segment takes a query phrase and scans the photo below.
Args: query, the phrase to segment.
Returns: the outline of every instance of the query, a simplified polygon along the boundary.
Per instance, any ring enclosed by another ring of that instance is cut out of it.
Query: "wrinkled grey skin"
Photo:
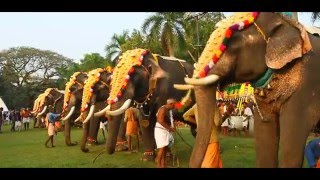
[[[91,105],[95,105],[95,112],[99,111],[105,107],[105,101],[108,99],[109,95],[110,73],[106,72],[102,72],[101,74],[101,78],[99,82],[97,82],[93,88],[93,95],[91,99],[91,101],[87,109],[83,113],[83,118],[84,120],[87,116],[89,112]],[[92,117],[88,123],[83,124],[83,130],[81,144],[81,150],[84,152],[88,152],[89,150],[86,146],[87,141],[88,137],[93,138],[91,139],[97,140],[98,130],[99,132],[99,126],[101,119],[106,117]],[[105,83],[101,83],[102,80]],[[123,139],[125,135],[121,135],[124,136]]]
[[[308,34],[313,50],[301,56],[301,48],[302,40],[299,30],[282,19],[279,14],[271,13],[261,13],[257,18],[256,23],[264,33],[270,39],[268,43],[263,39],[257,28],[253,25],[242,31],[234,33],[229,42],[226,50],[219,61],[208,74],[210,75],[214,74],[220,76],[219,83],[226,84],[233,82],[243,82],[256,80],[264,74],[269,66],[274,69],[274,73],[273,78],[270,82],[272,89],[265,90],[266,96],[262,97],[255,94],[258,106],[263,116],[263,120],[256,112],[254,116],[255,121],[254,125],[255,137],[256,163],[257,167],[302,167],[303,163],[305,143],[312,127],[316,124],[320,117],[320,78],[319,74],[320,66],[320,39],[310,34]],[[197,135],[194,149],[192,153],[189,165],[191,167],[200,167],[203,160],[210,137],[211,128],[214,128],[213,121],[214,113],[211,108],[216,106],[216,101],[215,92],[218,82],[206,85],[194,86],[199,115],[198,133]],[[278,160],[278,152],[280,148],[281,159]]]
[[[76,78],[76,83],[70,87],[70,98],[69,103],[67,107],[64,111],[64,116],[66,116],[74,105],[75,109],[74,112],[70,118],[65,121],[64,122],[65,128],[64,132],[65,138],[65,142],[67,146],[72,146],[77,144],[77,142],[71,142],[71,124],[73,124],[75,119],[80,115],[81,102],[82,100],[83,88],[85,80],[87,80],[88,76],[86,73],[82,72],[78,74],[78,75]]]
[[[165,104],[168,98],[173,98],[180,100],[185,95],[185,91],[181,91],[174,88],[172,84],[180,84],[184,82],[185,72],[184,70],[177,61],[166,60],[159,56],[158,57],[158,61],[159,65],[155,64],[153,58],[149,53],[144,58],[142,66],[135,67],[135,71],[130,77],[127,87],[119,101],[111,105],[111,110],[115,110],[121,107],[126,100],[131,99],[134,101],[143,102],[149,90],[149,83],[151,79],[157,77],[157,81],[155,89],[146,105],[140,110],[142,113],[151,116],[144,116],[141,120],[148,120],[150,125],[146,127],[142,127],[142,136],[144,147],[145,147],[144,152],[149,152],[153,153],[156,147],[154,137],[154,129],[156,121],[156,114],[158,109]],[[106,145],[107,152],[110,154],[114,153],[117,140],[117,137],[122,119],[122,115],[117,116],[111,116],[111,119],[108,125],[109,127],[108,137]],[[183,63],[190,78],[192,76],[193,66],[192,64],[183,62]],[[161,74],[162,71],[168,74],[164,77],[158,77],[157,74]],[[149,160],[153,160],[152,156],[151,158],[146,158]]]
[[[47,114],[48,113],[50,108],[52,108],[53,105],[55,105],[55,111],[60,113],[62,112],[63,100],[64,94],[60,92],[55,89],[53,89],[48,96],[46,96],[44,103],[40,108],[42,110],[38,111],[41,112],[44,107],[46,106],[48,107],[44,113],[40,116],[39,116],[36,114],[34,114],[34,116],[36,119],[35,126],[37,123],[39,127],[40,126],[42,117],[45,118]],[[61,103],[62,100],[62,105]]]

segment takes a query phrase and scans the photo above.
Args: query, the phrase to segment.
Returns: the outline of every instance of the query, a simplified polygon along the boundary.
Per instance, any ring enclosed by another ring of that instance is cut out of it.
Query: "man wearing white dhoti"
[[[158,150],[157,158],[156,159],[157,167],[161,168],[165,168],[166,166],[166,155],[168,151],[168,147],[172,145],[174,140],[172,133],[173,132],[175,131],[174,123],[173,122],[172,111],[175,107],[176,100],[174,99],[167,99],[167,104],[160,107],[157,113],[157,122],[156,122],[154,134],[156,143]]]
[[[249,121],[252,121],[253,115],[253,114],[250,108],[249,108],[247,103],[245,102],[242,103],[244,110],[243,116],[245,117],[245,118],[243,122],[243,130],[245,131],[246,135],[249,135]]]

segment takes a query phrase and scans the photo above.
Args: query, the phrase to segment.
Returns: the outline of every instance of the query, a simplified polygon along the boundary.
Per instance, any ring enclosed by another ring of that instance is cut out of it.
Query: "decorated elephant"
[[[42,94],[39,94],[37,98],[36,98],[34,102],[33,109],[31,112],[31,114],[34,119],[34,123],[33,127],[35,128],[42,127],[46,126],[41,122],[41,118],[38,119],[37,117],[38,113],[40,113],[41,110],[40,105],[42,98],[43,100],[42,96],[44,96],[44,93],[40,93]]]
[[[178,100],[182,98],[185,93],[174,88],[173,84],[177,83],[180,84],[184,82],[184,77],[192,75],[193,65],[172,57],[167,57],[155,55],[144,49],[128,50],[119,57],[119,61],[114,69],[110,84],[111,88],[110,96],[108,99],[108,107],[97,113],[102,113],[106,110],[106,114],[110,116],[108,136],[106,145],[107,151],[110,154],[114,153],[117,140],[118,131],[120,126],[123,121],[122,115],[127,108],[131,106],[136,106],[140,111],[143,117],[140,122],[142,129],[142,137],[145,148],[143,158],[145,160],[154,160],[155,139],[154,138],[154,129],[156,121],[156,114],[159,108],[166,103],[167,98],[174,98]]]
[[[69,82],[66,83],[64,100],[63,103],[63,115],[62,119],[64,122],[64,126],[65,130],[64,132],[65,138],[65,142],[67,146],[75,145],[78,143],[76,142],[72,143],[70,135],[71,131],[71,125],[80,114],[81,103],[82,99],[84,82],[88,79],[88,76],[86,72],[75,72],[70,78]]]
[[[83,88],[83,92],[81,104],[81,110],[80,121],[83,122],[83,131],[81,143],[81,150],[88,153],[89,149],[85,147],[87,142],[93,144],[97,142],[97,137],[99,129],[99,125],[102,118],[106,118],[105,116],[97,117],[93,116],[95,112],[99,111],[105,107],[105,103],[109,96],[109,87],[112,70],[113,69],[109,66],[103,69],[99,68],[95,69],[88,72],[88,77]]]
[[[38,96],[38,97],[35,101],[32,113],[33,115],[36,119],[37,123],[35,123],[35,125],[38,124],[38,126],[42,124],[41,119],[44,118],[49,111],[48,111],[49,106],[53,106],[50,108],[53,108],[55,112],[59,112],[60,113],[62,112],[62,108],[63,102],[64,91],[61,91],[55,88],[49,88],[45,90],[45,92]]]
[[[189,167],[200,167],[205,158],[210,141],[216,137],[216,127],[212,120],[216,110],[216,91],[219,83],[221,87],[232,82],[239,83],[249,81],[257,90],[253,97],[257,106],[257,111],[254,115],[254,132],[257,167],[302,167],[306,141],[311,129],[318,121],[320,117],[320,78],[318,74],[320,67],[320,38],[308,33],[303,26],[296,21],[283,16],[278,13],[265,12],[243,13],[239,12],[218,23],[218,27],[211,35],[205,48],[200,57],[192,78],[185,78],[186,82],[194,87],[199,116],[198,132],[194,148],[189,163]],[[280,146],[281,158],[278,165],[278,154]]]

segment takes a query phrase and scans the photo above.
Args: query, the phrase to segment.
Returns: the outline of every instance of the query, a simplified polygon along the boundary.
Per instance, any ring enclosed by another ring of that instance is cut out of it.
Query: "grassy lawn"
[[[98,140],[102,145],[93,146],[89,147],[90,151],[89,153],[85,153],[81,152],[79,144],[71,147],[67,147],[64,142],[63,132],[58,133],[55,137],[55,148],[45,148],[44,143],[47,138],[47,130],[45,129],[31,128],[27,131],[22,130],[21,132],[10,132],[10,125],[3,125],[3,134],[0,134],[0,168],[8,167],[13,168],[36,168],[40,167],[49,168],[124,168],[154,168],[156,167],[154,162],[144,162],[140,160],[142,152],[130,154],[126,152],[117,152],[112,155],[103,152],[93,164],[93,160],[100,152],[104,150],[104,143],[102,135],[99,133]],[[223,166],[226,168],[248,168],[255,167],[254,138],[234,137],[227,137],[221,136],[221,141]],[[179,160],[179,167],[188,167],[189,158],[192,150],[177,134],[175,138],[176,142],[175,149],[172,151],[176,153]],[[183,127],[178,129],[179,132],[187,143],[193,146],[194,140],[188,128]],[[72,131],[72,141],[78,141],[80,144],[81,134],[81,129],[75,128]],[[140,147],[140,151],[142,151],[142,147]]]

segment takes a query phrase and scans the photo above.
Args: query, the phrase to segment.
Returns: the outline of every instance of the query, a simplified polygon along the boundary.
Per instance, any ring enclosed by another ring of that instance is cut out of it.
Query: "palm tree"
[[[106,54],[106,59],[112,59],[114,57],[119,55],[122,50],[121,46],[125,43],[128,38],[128,36],[129,32],[126,30],[121,34],[119,35],[115,34],[112,36],[111,41],[108,45],[107,44],[105,48]]]
[[[165,53],[170,56],[174,56],[174,41],[176,37],[178,41],[178,45],[181,47],[185,47],[185,29],[184,12],[159,12],[147,18],[144,22],[142,26],[142,31],[147,34],[147,30],[149,30],[149,36],[159,39],[160,39],[161,45]]]
[[[320,12],[312,12],[312,16],[311,19],[313,23],[318,20],[320,19]]]

